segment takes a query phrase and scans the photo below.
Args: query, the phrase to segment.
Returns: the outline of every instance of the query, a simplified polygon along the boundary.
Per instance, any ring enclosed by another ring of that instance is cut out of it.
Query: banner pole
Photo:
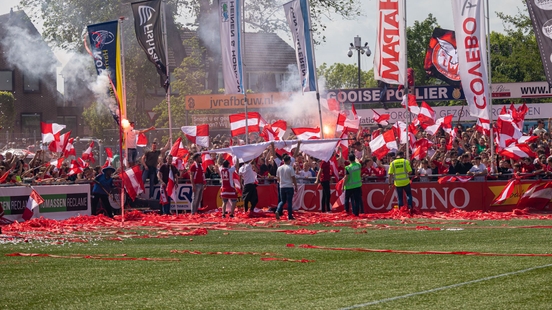
[[[494,136],[492,112],[492,105],[493,101],[492,94],[492,79],[491,64],[490,41],[490,15],[489,1],[487,0],[486,3],[487,23],[487,27],[486,31],[487,35],[486,42],[487,40],[487,59],[488,81],[487,94],[489,103],[487,107],[489,116],[489,120],[490,138],[489,144],[491,149],[490,159],[491,171],[489,172],[494,173],[495,169],[493,163],[493,159],[497,160],[497,158],[494,158]],[[498,160],[496,163],[498,167]]]
[[[167,82],[169,83],[166,92],[167,103],[168,111],[169,133],[169,142],[172,146],[173,139],[172,141],[172,128],[171,105],[171,89],[169,64],[168,43],[167,39],[166,18],[166,11],[165,6],[166,8],[165,0],[162,0],[162,13],[163,35],[164,43],[166,68]]]
[[[128,120],[127,115],[126,87],[125,68],[124,46],[123,31],[122,24],[125,18],[120,16],[118,25],[119,27],[119,31],[118,29],[120,41],[121,55],[120,54],[121,59],[122,85],[121,84],[122,90],[122,96],[121,100],[120,105],[122,109],[120,117],[119,116],[121,123],[124,118]],[[126,158],[128,164],[128,151],[127,147],[123,143],[124,142],[126,141],[123,131],[123,142],[122,141],[123,146],[124,154],[124,158]],[[120,152],[120,157],[122,157],[122,152]],[[122,127],[122,122],[121,125]],[[124,127],[123,130],[124,132]]]
[[[240,46],[242,50],[242,80],[243,86],[242,84],[243,89],[242,89],[244,96],[244,100],[245,122],[245,144],[249,144],[248,116],[248,110],[247,91],[245,74],[245,46],[246,48],[245,41],[245,0],[241,3],[242,26],[242,38],[240,41]]]
[[[119,121],[118,125],[119,129],[119,154],[122,154],[123,148],[123,135],[122,118],[121,120],[122,113],[120,108],[119,110]],[[125,195],[124,186],[121,186],[121,195],[120,199],[121,209],[121,223],[124,224],[124,211]],[[120,166],[121,172],[124,171],[124,161],[123,156],[119,155],[120,162]]]
[[[406,0],[403,0],[404,18],[404,50],[405,64],[404,79],[405,77],[404,84],[404,89],[405,89],[404,93],[406,97],[406,111],[408,115],[406,118],[406,137],[405,154],[406,154],[405,158],[408,160],[410,159],[409,136],[409,126],[411,122],[411,114],[409,110],[408,99],[409,94],[408,75],[408,69],[407,46],[407,25],[406,4]],[[399,144],[400,146],[401,137],[402,133],[399,128]]]

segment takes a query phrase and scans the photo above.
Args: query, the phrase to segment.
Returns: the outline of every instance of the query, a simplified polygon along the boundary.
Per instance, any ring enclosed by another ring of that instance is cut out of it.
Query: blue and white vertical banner
[[[491,102],[487,68],[487,56],[486,37],[484,19],[483,0],[477,0],[468,1],[462,0],[452,0],[452,7],[455,33],[457,45],[457,51],[461,83],[465,97],[467,101],[470,115],[482,119],[489,120],[489,111],[488,106]]]
[[[309,13],[307,0],[295,0],[284,4],[285,15],[291,30],[295,48],[299,74],[301,79],[301,85],[303,92],[316,91],[315,69],[314,58],[314,50],[312,44],[309,20]]]
[[[225,94],[244,94],[243,77],[242,54],[241,40],[242,42],[241,21],[241,0],[219,0],[219,13],[220,27],[221,47],[223,75],[225,90]]]

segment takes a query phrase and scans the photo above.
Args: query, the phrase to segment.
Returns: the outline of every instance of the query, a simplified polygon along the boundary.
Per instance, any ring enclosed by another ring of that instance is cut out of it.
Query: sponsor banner
[[[413,202],[414,206],[424,211],[450,212],[453,208],[468,211],[484,210],[500,211],[513,210],[519,198],[519,193],[514,195],[501,205],[491,205],[492,202],[500,193],[508,181],[498,181],[484,182],[470,181],[466,183],[450,183],[440,184],[436,182],[416,182],[412,183]],[[395,189],[391,191],[387,183],[365,183],[362,187],[362,199],[365,211],[369,213],[388,212],[399,202]],[[321,211],[322,189],[313,184],[306,184],[300,186],[294,197],[294,208],[306,211]],[[259,199],[258,207],[276,207],[278,202],[277,187],[275,183],[266,185],[260,184],[257,188]],[[220,197],[220,186],[210,185],[204,190],[202,207],[210,210],[219,208],[222,204]],[[173,211],[178,204],[178,210],[190,210],[192,198],[192,189],[190,184],[179,184],[177,194],[178,199],[172,207]],[[331,184],[331,205],[338,198],[334,188],[335,184]],[[521,192],[529,186],[531,182],[526,182],[520,188]],[[159,191],[156,186],[155,194],[158,200]],[[241,200],[237,206],[242,206]]]
[[[459,118],[461,122],[475,122],[478,120],[469,114],[466,107],[462,108],[462,106],[435,106],[431,108],[435,111],[435,118],[438,119],[449,115],[453,115],[453,122],[457,122]],[[552,118],[552,105],[547,103],[541,104],[527,104],[528,110],[526,116],[526,120],[532,120]],[[399,121],[405,121],[410,114],[402,108],[394,108],[386,110],[379,108],[373,110],[380,114],[390,114],[389,124],[393,124]],[[361,125],[372,125],[376,126],[376,124],[372,118],[373,114],[372,109],[359,109],[357,111],[361,121]],[[503,106],[504,106],[508,109],[511,105],[494,105],[492,108],[492,117],[496,120]],[[522,104],[517,104],[515,108],[519,108]],[[412,114],[412,119],[416,118],[416,116]]]
[[[456,46],[456,41],[454,31],[439,28],[435,28],[430,39],[424,62],[424,68],[428,74],[442,80],[451,85],[456,86],[460,86],[460,77],[458,73],[458,58]]]
[[[547,98],[552,97],[552,87],[549,86],[548,82],[522,82],[520,83],[495,83],[491,84],[491,87],[493,99],[525,98]]]
[[[237,94],[244,93],[243,82],[241,40],[242,33],[241,30],[241,0],[219,0],[219,10],[220,34],[222,59],[223,77],[226,94]]]
[[[374,74],[376,80],[380,80],[386,83],[396,85],[406,85],[406,52],[405,17],[405,0],[378,0],[378,22],[376,43],[374,59]]]
[[[352,103],[357,104],[380,103],[381,88],[368,88],[366,89],[350,89],[328,90],[326,94],[327,99],[333,98],[337,99],[340,103]],[[420,86],[415,88],[415,92],[413,93],[418,101],[438,101],[459,100],[463,100],[464,96],[461,88],[445,85],[440,86]],[[403,90],[398,91],[398,88],[388,88],[383,101],[388,102],[401,102],[404,94]]]
[[[134,18],[135,31],[138,42],[146,54],[148,60],[154,64],[160,77],[160,85],[167,90],[169,86],[169,79],[167,75],[166,65],[166,56],[162,33],[163,28],[161,15],[162,7],[161,0],[152,0],[137,2],[131,4]]]
[[[91,45],[90,49],[98,75],[103,75],[107,73],[107,77],[110,79],[111,85],[109,92],[115,103],[116,100],[115,92],[117,92],[117,97],[122,99],[122,87],[118,87],[118,82],[122,82],[122,71],[120,65],[120,52],[119,48],[118,21],[106,22],[87,26],[87,29]],[[119,110],[122,111],[121,100],[117,103],[109,107],[114,120],[119,124]]]
[[[548,0],[526,0],[529,15],[532,21],[534,31],[537,41],[546,77],[549,84],[552,83],[552,74],[551,70],[552,66],[552,1]]]
[[[45,202],[34,209],[34,218],[42,217],[60,220],[79,215],[91,215],[90,198],[90,184],[75,184],[73,185],[47,185],[33,187],[43,198]],[[0,203],[4,211],[4,216],[8,219],[14,221],[16,220],[21,221],[23,212],[26,207],[32,188],[24,187],[2,187],[0,190]]]
[[[489,96],[490,92],[488,88],[487,57],[486,36],[485,31],[483,1],[479,0],[466,1],[464,0],[452,0],[454,27],[456,37],[459,66],[459,73],[461,77],[461,84],[468,104],[468,108],[471,115],[485,120],[489,120],[489,115],[488,104],[491,104]]]
[[[201,110],[224,109],[230,109],[239,110],[245,108],[245,100],[243,95],[190,95],[186,97],[186,106],[188,110]],[[247,94],[247,100],[248,108],[274,108],[281,107],[283,103],[289,101],[293,93],[289,92],[277,92],[273,93]]]
[[[294,0],[284,4],[285,15],[292,34],[296,55],[299,74],[301,78],[301,87],[303,92],[316,91],[315,69],[314,58],[309,21],[309,10],[307,0]]]

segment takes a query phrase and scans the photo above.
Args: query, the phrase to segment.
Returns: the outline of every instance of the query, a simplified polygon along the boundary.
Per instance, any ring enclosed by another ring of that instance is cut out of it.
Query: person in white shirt
[[[288,214],[288,220],[294,220],[293,213],[293,208],[292,203],[294,194],[297,189],[297,184],[295,175],[293,167],[290,165],[291,161],[290,156],[286,154],[283,158],[285,164],[278,168],[276,176],[280,186],[280,195],[281,199],[278,205],[277,209],[275,213],[276,219],[280,219],[283,214],[283,205],[287,202]]]
[[[128,164],[130,168],[136,163],[137,153],[137,135],[156,129],[153,126],[149,128],[142,130],[135,130],[134,127],[135,121],[129,121],[130,127],[127,128],[125,132],[125,144],[128,154]]]
[[[481,158],[482,157],[478,156],[473,160],[475,160],[475,164],[471,167],[467,174],[475,176],[474,180],[479,181],[484,180],[484,176],[486,176],[488,171],[487,170],[486,166],[482,163],[481,162]]]
[[[242,198],[244,202],[244,208],[246,213],[248,210],[248,205],[251,204],[250,211],[250,215],[253,214],[255,208],[258,202],[257,183],[257,173],[253,169],[251,162],[250,160],[242,165],[239,169],[239,174],[244,185],[243,188]]]

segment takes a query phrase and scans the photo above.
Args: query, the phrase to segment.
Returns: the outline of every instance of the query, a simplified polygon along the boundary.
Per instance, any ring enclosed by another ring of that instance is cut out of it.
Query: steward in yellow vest
[[[408,208],[411,214],[413,213],[412,199],[412,195],[409,175],[413,172],[409,161],[404,158],[404,152],[400,151],[397,155],[396,159],[392,161],[389,167],[388,173],[389,177],[389,185],[395,184],[398,197],[398,201],[399,207],[403,206],[403,191],[407,196],[407,202]]]

